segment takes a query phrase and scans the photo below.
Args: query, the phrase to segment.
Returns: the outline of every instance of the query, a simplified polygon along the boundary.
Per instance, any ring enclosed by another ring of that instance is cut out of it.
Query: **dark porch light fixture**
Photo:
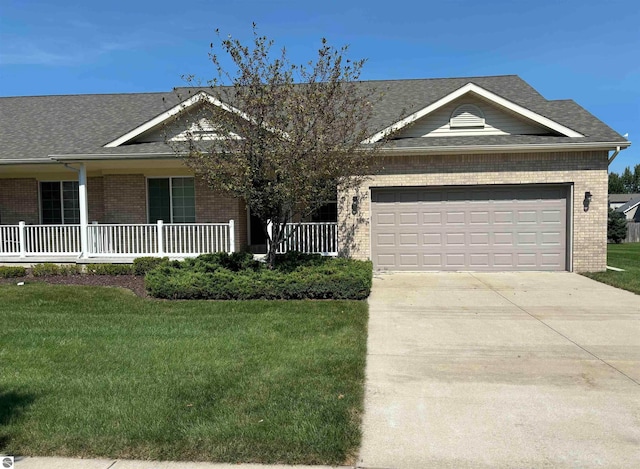
[[[585,194],[583,202],[584,210],[585,212],[589,210],[589,206],[591,202],[592,198],[592,194],[590,191],[586,191]]]
[[[356,215],[358,211],[358,197],[356,196],[355,195],[352,199],[351,211],[353,215]]]

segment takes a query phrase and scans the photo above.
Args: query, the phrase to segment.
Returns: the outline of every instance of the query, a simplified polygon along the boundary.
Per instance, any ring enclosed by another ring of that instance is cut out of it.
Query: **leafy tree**
[[[624,214],[616,211],[612,209],[609,209],[608,216],[608,228],[607,235],[609,240],[615,243],[620,243],[626,238],[627,234],[627,220]]]
[[[372,102],[380,97],[378,92],[358,81],[365,60],[352,61],[346,58],[347,47],[335,48],[322,39],[316,58],[301,65],[290,63],[285,48],[278,54],[272,53],[273,41],[259,35],[253,24],[253,42],[249,48],[230,36],[223,39],[217,31],[218,43],[212,45],[211,60],[218,74],[205,90],[218,101],[203,99],[197,111],[181,113],[182,127],[191,128],[181,145],[174,144],[175,150],[186,156],[186,163],[213,188],[244,200],[252,213],[263,222],[268,245],[268,263],[273,266],[277,246],[284,240],[286,226],[309,215],[327,200],[335,200],[337,186],[343,191],[357,188],[372,169],[381,144],[361,145],[362,141],[371,135]],[[207,129],[215,129],[217,138],[205,140],[202,136]],[[223,59],[216,54],[222,50]],[[230,72],[226,63],[232,63]],[[191,76],[191,84],[197,85]]]
[[[608,189],[609,193],[640,193],[640,164],[636,164],[632,172],[631,167],[626,167],[621,175],[614,172],[609,173],[608,185]]]
[[[624,187],[625,193],[634,193],[636,186],[633,173],[631,172],[630,167],[626,167],[621,176],[621,181]]]
[[[609,173],[608,180],[608,194],[621,194],[625,193],[625,188],[623,183],[620,177],[617,173],[613,172]]]

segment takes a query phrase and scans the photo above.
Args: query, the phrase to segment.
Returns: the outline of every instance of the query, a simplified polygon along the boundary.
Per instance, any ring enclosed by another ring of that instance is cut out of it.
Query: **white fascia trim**
[[[620,145],[620,143],[598,142],[588,142],[584,143],[574,142],[576,143],[538,144],[498,145],[476,145],[442,146],[385,148],[381,148],[381,152],[404,153],[410,154],[419,153],[434,153],[438,154],[445,153],[456,153],[461,154],[476,153],[499,152],[527,152],[539,150],[561,150],[578,151],[586,149],[595,150],[610,150]]]
[[[251,117],[242,111],[219,100],[203,91],[201,91],[151,120],[123,135],[117,139],[104,145],[105,148],[110,148],[117,147],[125,143],[130,141],[136,137],[170,119],[177,114],[202,101],[206,101],[227,111],[234,113],[247,120],[252,121]]]
[[[175,159],[180,157],[174,153],[136,153],[134,154],[86,154],[50,155],[50,159],[54,161],[75,161],[79,162],[83,161],[100,160],[128,160],[151,159]]]
[[[376,142],[404,127],[429,114],[468,93],[474,93],[500,106],[510,110],[522,116],[543,126],[560,133],[568,137],[583,137],[583,135],[569,128],[541,115],[497,95],[473,83],[469,83],[437,101],[397,122],[379,132],[362,142],[364,144]]]

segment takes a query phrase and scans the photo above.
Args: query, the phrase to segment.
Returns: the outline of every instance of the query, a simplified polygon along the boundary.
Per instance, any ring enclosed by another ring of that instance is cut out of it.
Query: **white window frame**
[[[173,224],[173,184],[172,179],[194,179],[194,209],[196,205],[196,198],[197,196],[196,191],[195,176],[148,176],[145,181],[146,205],[146,213],[147,223],[151,225],[150,216],[150,211],[149,188],[148,181],[151,179],[169,179],[169,190],[170,212],[171,221],[163,220],[164,223],[168,223]],[[195,216],[194,218],[194,222],[198,222]]]
[[[61,225],[79,225],[79,223],[66,223],[64,215],[64,189],[63,184],[66,182],[71,182],[80,183],[76,180],[38,180],[38,204],[39,224],[43,225],[42,196],[42,183],[59,183],[60,187],[60,212],[62,221]]]

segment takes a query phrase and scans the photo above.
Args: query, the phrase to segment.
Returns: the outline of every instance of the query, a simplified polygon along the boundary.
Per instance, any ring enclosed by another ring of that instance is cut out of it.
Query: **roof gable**
[[[120,146],[133,141],[144,134],[148,134],[159,130],[162,125],[167,123],[176,118],[179,114],[184,112],[204,103],[208,103],[233,113],[247,120],[251,120],[250,116],[238,109],[217,99],[204,91],[200,91],[194,95],[178,104],[161,114],[149,120],[114,140],[103,146],[106,148],[111,148]],[[188,131],[188,129],[183,130]]]
[[[385,138],[410,125],[460,98],[464,96],[473,95],[480,97],[498,107],[502,108],[538,125],[551,130],[566,137],[583,137],[584,135],[536,112],[512,101],[506,99],[474,83],[470,82],[421,109],[379,131],[362,143],[373,143]]]
[[[472,93],[468,93],[400,129],[390,136],[391,139],[475,136],[484,135],[542,135],[559,136],[560,134],[521,116],[496,105]]]

